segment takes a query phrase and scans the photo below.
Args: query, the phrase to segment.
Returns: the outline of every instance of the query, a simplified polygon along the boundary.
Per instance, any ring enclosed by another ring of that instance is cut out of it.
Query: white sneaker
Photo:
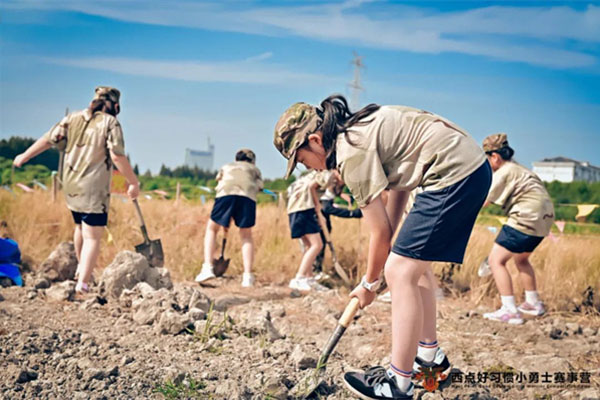
[[[213,270],[213,266],[209,264],[204,263],[202,266],[202,269],[200,273],[196,276],[195,281],[199,283],[205,282],[205,281],[216,278],[216,277]]]
[[[309,285],[313,290],[318,291],[325,291],[329,290],[328,288],[324,286],[317,282],[317,280],[313,277],[306,278],[306,279]]]
[[[493,320],[506,323],[511,324],[519,325],[524,323],[520,313],[518,312],[515,313],[510,311],[503,307],[493,312],[483,314],[484,319]]]
[[[517,309],[522,313],[534,316],[540,316],[544,314],[545,312],[545,308],[542,302],[538,301],[537,303],[533,305],[527,302],[522,303]]]
[[[383,294],[379,295],[377,298],[378,301],[386,303],[391,303],[392,301],[391,297],[391,293],[389,290]]]
[[[255,276],[251,273],[243,273],[241,286],[246,288],[253,287],[255,282]]]
[[[298,278],[294,278],[290,281],[289,286],[292,290],[293,289],[301,291],[310,291],[313,289],[309,283],[307,278],[305,277],[302,277]]]

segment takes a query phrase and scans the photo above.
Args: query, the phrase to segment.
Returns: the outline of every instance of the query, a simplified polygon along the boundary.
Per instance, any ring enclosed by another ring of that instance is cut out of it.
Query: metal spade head
[[[164,255],[162,245],[160,239],[156,239],[136,245],[135,248],[136,252],[142,254],[149,262],[150,266],[154,267],[159,268],[163,267],[164,263]]]
[[[230,261],[230,259],[226,259],[222,256],[218,259],[213,259],[213,271],[216,277],[218,277],[223,276],[226,271],[229,265]]]

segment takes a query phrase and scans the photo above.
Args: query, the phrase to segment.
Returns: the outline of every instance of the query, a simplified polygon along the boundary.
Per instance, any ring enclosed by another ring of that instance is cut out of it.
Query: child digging
[[[288,188],[288,198],[287,209],[292,239],[300,239],[303,244],[303,253],[300,265],[295,277],[289,282],[289,287],[300,291],[327,290],[324,286],[320,285],[313,276],[312,266],[323,247],[323,242],[321,238],[321,229],[317,217],[321,210],[319,200],[319,189],[325,190],[332,175],[327,171],[310,171],[293,182]]]
[[[535,273],[529,261],[530,255],[549,232],[554,220],[554,210],[552,202],[541,180],[532,172],[512,160],[515,151],[509,146],[506,134],[500,133],[486,137],[483,143],[483,147],[493,171],[493,179],[486,203],[494,203],[500,206],[508,216],[508,221],[502,228],[496,239],[488,258],[495,282],[500,293],[502,305],[500,309],[483,315],[487,319],[513,324],[520,324],[524,322],[520,313],[536,316],[544,315],[545,310],[537,291]],[[518,270],[521,283],[525,291],[525,300],[520,306],[516,306],[511,278],[505,265],[512,257]]]
[[[255,224],[256,216],[256,201],[257,193],[264,188],[260,171],[255,165],[256,157],[254,151],[247,149],[241,149],[236,153],[235,162],[224,165],[219,171],[216,178],[218,182],[216,189],[216,199],[206,229],[204,241],[204,261],[201,272],[196,276],[195,281],[201,283],[215,278],[213,262],[216,249],[216,236],[220,227],[228,228],[232,218],[239,229],[242,243],[242,254],[244,271],[242,278],[242,287],[252,287],[256,279],[252,273],[254,257],[254,245],[252,235],[252,228]]]
[[[440,116],[411,107],[369,105],[352,114],[344,97],[333,94],[317,106],[297,102],[284,112],[276,125],[274,145],[288,161],[288,175],[298,161],[314,169],[337,168],[361,208],[370,236],[366,275],[350,295],[358,298],[362,309],[370,304],[375,297],[381,271],[385,267],[385,277],[392,296],[392,340],[391,363],[388,369],[377,365],[363,372],[352,372],[344,374],[344,381],[351,392],[364,399],[412,399],[414,386],[410,376],[420,369],[431,368],[447,376],[451,365],[437,343],[435,285],[431,261],[462,263],[466,246],[478,212],[484,202],[491,182],[492,172],[483,152],[476,142],[462,129]],[[390,252],[391,237],[402,214],[409,192],[419,186],[424,190],[418,194]],[[386,188],[391,189],[386,207],[382,201],[381,195]]]
[[[139,191],[139,183],[125,154],[123,134],[120,124],[116,117],[120,110],[120,93],[117,89],[109,87],[96,87],[94,98],[87,109],[70,114],[65,117],[23,153],[17,156],[13,163],[16,167],[20,167],[32,158],[45,151],[54,145],[64,150],[64,167],[61,179],[67,205],[71,212],[76,225],[74,233],[74,245],[78,261],[76,292],[80,294],[90,291],[88,285],[100,251],[100,243],[104,228],[107,224],[110,201],[110,186],[113,163],[124,176],[128,183],[127,193],[131,199],[137,198]]]

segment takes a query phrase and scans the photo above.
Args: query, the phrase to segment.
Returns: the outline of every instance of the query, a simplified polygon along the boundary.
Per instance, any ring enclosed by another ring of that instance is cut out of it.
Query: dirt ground
[[[237,279],[218,279],[213,287],[201,288],[190,283],[177,283],[171,293],[175,296],[193,288],[200,290],[219,305],[194,332],[186,330],[178,334],[160,334],[155,325],[139,325],[133,321],[131,309],[124,302],[98,297],[95,293],[73,301],[52,301],[42,289],[12,287],[1,289],[0,312],[0,397],[4,399],[133,399],[144,398],[251,399],[290,399],[300,396],[304,377],[312,373],[321,349],[330,335],[347,300],[347,292],[338,290],[301,295],[281,286],[260,286],[249,290],[240,288]],[[600,399],[600,336],[597,319],[576,314],[552,313],[517,327],[482,320],[481,314],[491,308],[470,309],[460,298],[444,298],[438,302],[439,341],[455,368],[450,385],[433,393],[418,388],[415,398],[432,399]],[[377,302],[361,313],[341,340],[327,366],[323,382],[311,398],[332,399],[349,399],[354,397],[343,387],[342,372],[369,365],[389,363],[391,305]]]

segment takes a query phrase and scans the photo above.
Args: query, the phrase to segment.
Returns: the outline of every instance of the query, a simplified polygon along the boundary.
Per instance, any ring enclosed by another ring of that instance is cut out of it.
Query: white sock
[[[406,392],[410,386],[411,380],[412,371],[404,371],[397,368],[390,364],[390,368],[388,370],[390,374],[394,376],[399,389],[404,392]]]
[[[419,341],[418,351],[417,352],[417,356],[422,360],[428,362],[432,362],[434,359],[438,349],[439,348],[437,340],[432,342],[427,342]]]
[[[513,313],[517,312],[514,296],[501,296],[501,300],[503,307],[504,307],[508,310]]]
[[[536,305],[540,300],[539,301],[539,296],[537,291],[527,291],[526,289],[525,294],[525,298],[526,302],[532,305]]]

